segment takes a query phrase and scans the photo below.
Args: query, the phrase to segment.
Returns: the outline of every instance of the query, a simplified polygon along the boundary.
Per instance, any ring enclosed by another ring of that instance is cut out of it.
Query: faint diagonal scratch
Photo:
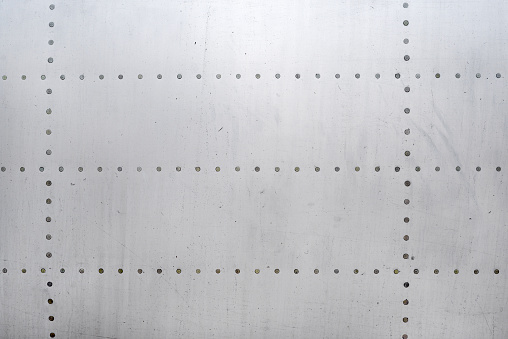
[[[487,326],[489,330],[492,334],[493,335],[494,333],[489,324],[484,311],[480,304],[481,303],[478,303],[477,299],[475,299],[476,303],[477,303],[486,322]]]

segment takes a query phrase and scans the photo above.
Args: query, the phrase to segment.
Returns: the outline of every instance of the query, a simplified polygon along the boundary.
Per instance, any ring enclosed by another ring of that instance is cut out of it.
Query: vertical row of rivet
[[[411,185],[411,180],[405,180],[403,184],[405,188],[409,189]],[[405,52],[403,58],[404,62],[409,62],[411,56]],[[410,128],[405,128],[404,132],[404,136],[406,140],[410,134]],[[409,318],[404,314],[402,320],[405,325],[409,322]],[[405,157],[410,157],[412,151],[406,149],[404,153]],[[403,307],[407,306],[409,304],[409,300],[406,298],[402,301]],[[410,87],[408,83],[404,88],[405,93],[410,93]],[[404,2],[402,6],[405,15],[405,10],[409,7],[408,3]],[[406,195],[404,202],[405,205],[409,205],[410,203],[409,197]],[[407,225],[411,219],[406,215],[404,218],[404,223]],[[409,45],[409,40],[405,36],[402,42],[405,45]],[[410,113],[410,107],[405,106],[404,111],[406,115]],[[409,283],[407,280],[403,285],[404,291],[409,287]],[[403,26],[405,27],[409,26],[409,22],[406,18],[403,22]],[[409,259],[409,254],[404,252],[403,256],[403,260]],[[409,240],[409,235],[405,234],[402,239],[406,242]],[[407,339],[408,336],[405,332],[402,336],[403,339]],[[408,169],[412,167],[409,165]],[[404,312],[406,311],[405,307]],[[406,190],[406,194],[408,193]],[[407,272],[404,273],[407,274]]]
[[[48,303],[50,306],[50,313],[48,319],[51,325],[54,320],[54,316],[53,307],[54,301],[51,297],[48,299]],[[48,179],[46,181],[46,187],[49,189],[52,185],[52,181]],[[46,233],[46,240],[49,241],[53,238],[50,232]],[[46,251],[46,258],[49,259],[53,257],[51,251]],[[52,133],[51,128],[47,128],[45,134],[49,137]],[[51,196],[46,199],[46,204],[49,206],[52,202]],[[46,112],[49,118],[52,112],[52,108],[47,108]],[[47,62],[51,64],[54,62],[53,57],[49,56]],[[46,155],[49,156],[52,154],[51,148],[47,148]],[[48,215],[46,218],[46,223],[51,223],[51,216]],[[52,94],[52,90],[53,89],[49,88],[45,91],[48,95]],[[52,338],[56,336],[54,331],[50,331],[49,336]],[[53,282],[49,280],[47,283],[48,288],[53,286]],[[49,25],[50,29],[54,27],[54,22],[50,20]],[[55,8],[55,5],[51,4],[49,8],[52,12]],[[50,39],[48,43],[51,47],[54,43],[54,40]],[[48,265],[48,273],[52,272],[50,263]],[[51,190],[48,190],[49,195],[50,194]],[[51,296],[51,292],[49,295]],[[52,79],[52,77],[49,78]]]

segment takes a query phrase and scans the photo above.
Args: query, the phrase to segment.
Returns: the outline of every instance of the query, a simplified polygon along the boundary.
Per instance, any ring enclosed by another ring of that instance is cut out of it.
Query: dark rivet
[[[404,152],[405,156],[410,156],[411,152],[410,154],[410,151],[406,151]]]
[[[379,272],[379,270],[378,269],[374,269],[374,274],[378,274]]]
[[[52,257],[52,253],[51,252],[47,252],[46,255],[47,258],[51,258]]]
[[[49,198],[47,199],[46,200],[46,204],[51,204],[52,202],[53,201]]]
[[[157,167],[156,169],[159,173],[161,171],[161,167]]]
[[[460,171],[461,170],[460,166],[457,166],[456,169],[456,171]]]
[[[406,241],[410,240],[409,239],[409,236],[408,235],[404,235],[403,239]]]
[[[235,273],[238,274],[240,274],[240,269],[235,269]]]
[[[405,181],[404,183],[406,187],[409,187],[411,185],[410,181]]]
[[[54,321],[54,316],[49,316],[48,320],[49,318],[49,321]]]
[[[474,272],[474,274],[479,274],[479,270],[477,269],[475,269]]]
[[[403,320],[404,323],[407,323],[408,321],[408,317],[404,317]]]
[[[435,76],[436,78],[440,78],[440,73],[436,73]]]
[[[65,273],[65,269],[63,268],[61,268],[60,271],[60,273]]]
[[[404,282],[404,287],[407,288],[409,287],[409,282]]]
[[[409,21],[408,20],[404,20],[403,23],[404,26],[408,26],[409,25]]]
[[[380,167],[378,166],[376,166],[375,169],[376,172],[379,172],[380,171]]]
[[[52,299],[48,299],[48,304],[53,304],[53,300]]]
[[[123,75],[121,73],[119,76],[118,74],[118,79],[123,79]]]
[[[52,238],[51,234],[47,234],[46,237],[47,240],[51,240]]]
[[[260,171],[260,167],[255,167],[255,171],[258,172]]]
[[[299,270],[298,269],[294,269],[294,274],[298,274],[299,272]]]
[[[48,63],[53,63],[53,58],[51,57],[49,58],[48,59]]]
[[[436,168],[435,166],[435,171],[438,171],[436,172],[440,171],[440,167],[438,165]]]
[[[409,303],[409,302],[406,298],[403,302],[404,305],[408,305]]]
[[[102,167],[98,167],[97,170],[98,172],[102,172],[103,168],[102,170]]]
[[[396,79],[399,79],[400,77],[400,73],[396,73],[395,76]]]
[[[53,45],[54,43],[54,41],[53,40],[49,40],[48,43],[49,45]]]
[[[410,109],[409,108],[405,108],[404,111],[407,115],[408,114],[410,113]]]
[[[48,283],[47,281],[47,286],[50,287],[54,286],[53,285],[53,284],[50,280]]]
[[[434,274],[439,274],[439,270],[437,269],[435,269],[434,272]]]
[[[105,273],[104,272],[104,269],[103,268],[99,268],[98,272],[101,274]]]
[[[279,172],[280,170],[280,168],[279,167],[275,167],[275,172]]]
[[[296,74],[295,77],[296,79],[300,79],[300,74]]]
[[[51,107],[50,109],[49,107],[46,111],[46,112],[48,115],[52,113]]]
[[[84,273],[84,269],[82,268],[80,268],[79,271],[80,274],[83,274]]]
[[[499,274],[499,269],[495,269],[494,272],[495,274]]]
[[[454,272],[454,274],[459,274],[459,270],[457,269],[455,269]]]
[[[47,89],[46,92],[48,94],[52,94],[52,90],[51,89]]]
[[[408,86],[407,85],[404,89],[404,91],[407,92],[405,93],[410,92],[410,87]]]
[[[499,73],[497,73],[496,76],[496,78],[501,78],[501,74]]]
[[[319,269],[314,269],[314,274],[319,274]]]
[[[339,269],[334,269],[334,273],[337,274],[339,273]]]
[[[142,269],[138,269],[137,272],[138,274],[142,274],[143,272],[143,270]]]
[[[410,202],[410,200],[408,199],[404,199],[404,204],[408,205]]]
[[[409,55],[405,55],[404,58],[405,62],[406,61],[410,60],[410,56]]]
[[[157,79],[162,79],[162,75],[160,74],[158,74],[157,77]]]
[[[409,257],[410,256],[406,253],[404,253],[403,256],[404,259],[408,259]]]
[[[460,73],[456,73],[455,76],[457,79],[461,77]]]
[[[46,222],[51,222],[51,217],[46,217],[45,221],[46,219]]]
[[[477,172],[481,171],[481,167],[477,166],[479,167],[476,167],[476,171],[479,171]]]
[[[275,73],[275,78],[278,79],[280,78],[280,74],[278,72],[276,75]]]
[[[358,72],[356,75],[355,73],[355,78],[358,79],[360,78],[360,74]]]
[[[142,79],[143,77],[143,75],[142,74],[138,74],[138,79]]]
[[[340,168],[339,167],[335,167],[335,171],[338,172],[340,171]]]
[[[405,223],[409,223],[410,219],[409,217],[405,217],[404,220]]]
[[[418,269],[414,269],[414,274],[419,274],[419,270]]]
[[[501,171],[501,167],[496,167],[496,171],[500,172]]]
[[[394,168],[395,172],[399,172],[400,171],[400,167],[398,166],[397,166]]]
[[[162,273],[162,269],[158,268],[160,269],[157,269],[157,273],[160,274]]]
[[[23,172],[25,171],[25,168],[24,167],[20,167],[20,171]]]
[[[83,171],[83,167],[78,167],[78,171],[81,172]]]

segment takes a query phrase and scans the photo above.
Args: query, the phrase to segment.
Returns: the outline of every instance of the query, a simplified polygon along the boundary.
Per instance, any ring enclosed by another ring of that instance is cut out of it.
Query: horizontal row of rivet
[[[314,172],[320,172],[322,168],[318,167],[313,167]],[[178,173],[184,169],[178,165],[175,169]],[[464,169],[459,166],[456,166],[454,170],[458,172]],[[373,168],[375,172],[379,172],[381,169],[381,167],[377,166]],[[398,166],[394,168],[394,172],[399,172],[402,168]],[[420,166],[416,166],[414,171],[420,172],[422,168]],[[203,169],[200,167],[194,167],[195,172],[199,172]],[[474,168],[478,172],[482,171],[482,167],[478,166]],[[277,172],[281,171],[281,167],[275,167],[273,171]],[[116,169],[119,173],[125,169],[122,167],[118,167]],[[221,172],[221,167],[216,167],[213,169],[217,172]],[[296,166],[294,169],[295,172],[300,172],[301,168]],[[258,172],[262,169],[260,167],[256,167],[252,170]],[[333,171],[338,172],[342,169],[339,167],[335,167]],[[60,166],[58,169],[60,173],[64,171],[64,167]],[[163,170],[161,166],[154,168],[159,172]],[[21,172],[25,172],[27,168],[23,167],[19,167]],[[46,168],[42,167],[38,167],[40,172],[44,172]],[[76,169],[80,172],[84,171],[84,167],[79,167]],[[104,170],[103,167],[98,167],[96,171],[101,172]],[[441,171],[441,167],[436,167],[433,169],[437,172]],[[237,166],[233,169],[237,172],[240,172],[240,167]],[[358,166],[354,168],[354,171],[359,172],[361,168]],[[498,166],[494,169],[498,172],[501,172],[501,167]],[[1,167],[0,172],[4,172],[8,169],[5,167]],[[142,167],[137,167],[136,169],[137,173],[142,171]]]
[[[401,79],[401,73],[397,73],[394,75],[395,79]],[[313,75],[317,79],[321,79],[321,74],[317,73]],[[221,79],[223,75],[219,74],[215,74],[215,79]],[[356,79],[360,79],[361,75],[357,73],[353,75]],[[462,77],[460,73],[456,73],[454,77],[458,79]],[[474,78],[480,78],[482,77],[481,73],[476,73]],[[281,75],[278,73],[273,76],[277,79],[281,79]],[[433,75],[436,78],[441,78],[441,73],[437,73]],[[121,80],[125,77],[122,73],[116,77]],[[302,76],[298,73],[294,75],[296,79],[300,79]],[[337,73],[337,74],[332,75],[337,79],[341,78],[341,75]],[[183,75],[178,73],[176,76],[177,79],[182,79]],[[377,79],[380,79],[381,75],[377,73],[373,76]],[[85,76],[83,74],[79,75],[79,80],[84,80]],[[97,77],[101,80],[105,79],[105,76],[101,74]],[[143,75],[138,73],[137,77],[139,80],[143,79]],[[415,74],[415,78],[420,79],[421,77],[421,73]],[[201,79],[203,75],[199,74],[195,74],[197,79]],[[240,79],[242,77],[241,74],[235,74],[236,79]],[[253,76],[257,79],[261,78],[261,74],[256,74]],[[21,80],[26,80],[28,76],[24,75],[21,75]],[[65,80],[67,76],[63,75],[59,75],[61,80]],[[495,77],[497,78],[501,78],[501,74],[496,72]],[[158,79],[162,79],[162,74],[159,74],[155,77]],[[3,75],[2,77],[3,81],[8,79],[7,75]],[[41,75],[41,79],[44,80],[47,78],[46,75]]]
[[[178,267],[175,271],[178,275],[184,271]],[[102,268],[98,268],[98,273],[102,274],[106,271]],[[421,273],[419,269],[414,269],[413,272],[415,275]],[[146,273],[147,272],[141,269],[137,269],[138,274]],[[124,269],[120,268],[116,271],[120,274],[124,273]],[[77,271],[82,274],[86,271],[82,267]],[[381,272],[377,269],[373,269],[373,274],[378,274]],[[292,273],[296,274],[300,273],[299,269],[294,269]],[[360,273],[359,269],[354,269],[352,273],[356,274]],[[254,273],[258,274],[262,271],[259,269],[254,269]],[[398,274],[402,271],[396,269],[392,272],[395,274]],[[44,268],[41,268],[40,273],[45,273],[48,271]],[[159,274],[162,274],[162,269],[159,268],[155,271]],[[214,272],[218,274],[222,272],[221,269],[216,269]],[[455,274],[459,274],[459,270],[454,268],[453,273]],[[435,274],[439,274],[440,270],[436,269],[432,272]],[[475,274],[479,274],[479,270],[477,268],[472,272]],[[273,272],[277,274],[280,273],[280,269],[275,269]],[[313,273],[317,274],[320,272],[319,269],[314,269]],[[494,269],[493,272],[495,274],[499,274],[499,269]],[[235,269],[234,272],[238,274],[241,272],[240,269]],[[7,268],[3,268],[2,273],[6,273],[8,272]],[[197,269],[194,271],[198,274],[201,273],[201,269]],[[339,269],[334,269],[333,272],[338,275]],[[61,268],[59,273],[65,273],[65,269]],[[27,273],[27,271],[24,267],[21,271],[23,273]]]

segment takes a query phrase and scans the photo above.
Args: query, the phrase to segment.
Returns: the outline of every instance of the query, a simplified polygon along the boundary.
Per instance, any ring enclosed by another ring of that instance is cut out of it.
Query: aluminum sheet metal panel
[[[508,2],[502,0],[440,1],[350,0],[290,1],[246,0],[239,2],[220,0],[75,1],[0,0],[0,262],[0,338],[508,338],[508,191],[505,177],[508,170],[508,64]]]

